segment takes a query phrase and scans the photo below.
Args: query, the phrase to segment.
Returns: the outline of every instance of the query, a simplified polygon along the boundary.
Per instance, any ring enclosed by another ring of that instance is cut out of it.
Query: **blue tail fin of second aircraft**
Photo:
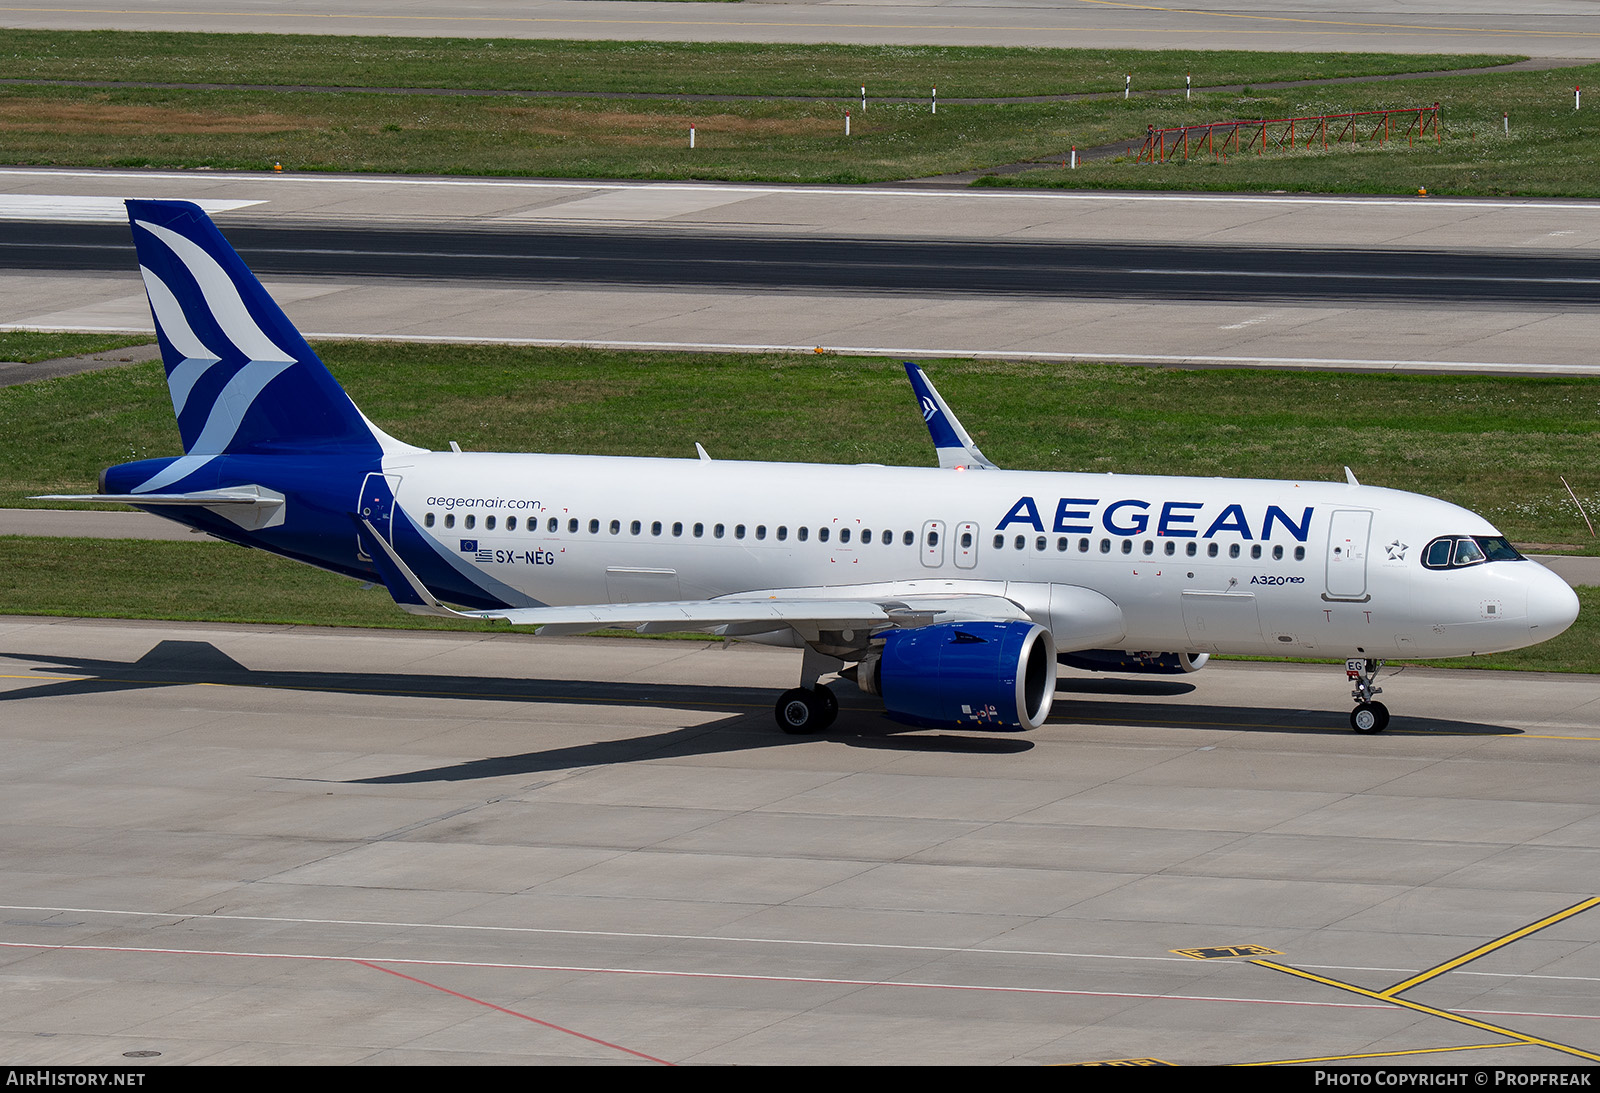
[[[385,450],[404,447],[368,422],[206,214],[195,204],[181,201],[129,200],[127,206],[140,267],[156,324],[171,396],[185,451],[190,457],[310,452],[376,456]]]

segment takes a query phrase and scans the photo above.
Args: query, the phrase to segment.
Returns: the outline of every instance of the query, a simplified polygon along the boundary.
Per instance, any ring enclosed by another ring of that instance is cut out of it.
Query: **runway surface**
[[[1262,304],[1350,302],[1417,305],[1600,308],[1600,252],[1506,255],[1498,252],[1209,245],[1058,243],[1006,240],[960,241],[719,234],[618,229],[600,232],[523,228],[439,230],[392,223],[348,228],[258,224],[231,231],[230,240],[257,275],[644,287],[669,284],[681,289],[855,291],[941,296],[1021,295],[1063,299],[1249,301]],[[15,223],[0,241],[0,270],[122,273],[138,264],[126,225]]]
[[[7,224],[0,271],[0,327],[54,330],[151,330],[148,306],[120,225],[122,196],[179,197],[213,202],[220,226],[246,249],[293,320],[314,335],[693,349],[758,348],[1146,363],[1590,373],[1600,369],[1593,351],[1600,204],[1589,202],[1039,192],[318,176],[28,170],[0,170],[0,216]]]
[[[1342,674],[1327,667],[1226,664],[1186,677],[1116,680],[1069,673],[1050,724],[1022,737],[899,730],[844,684],[841,722],[821,738],[786,738],[771,726],[770,704],[799,668],[794,653],[707,644],[0,618],[0,892],[0,1051],[15,1064],[123,1064],[125,1051],[160,1052],[151,1062],[1060,1063],[1133,1057],[1188,1064],[1356,1057],[1369,1063],[1590,1064],[1600,1049],[1600,910],[1590,909],[1600,856],[1598,679],[1411,670],[1384,681],[1396,724],[1379,738],[1349,733]]]
[[[478,0],[441,6],[421,0],[338,0],[300,9],[272,0],[130,0],[114,7],[42,2],[0,5],[0,25],[67,29],[192,30],[326,34],[850,43],[1325,51],[1486,52],[1565,57],[1600,57],[1600,13],[1583,0],[1454,0],[1446,5],[1417,0],[1376,4],[1368,0],[1188,0],[1180,5],[1100,0],[795,0],[733,4],[634,3],[615,0]]]

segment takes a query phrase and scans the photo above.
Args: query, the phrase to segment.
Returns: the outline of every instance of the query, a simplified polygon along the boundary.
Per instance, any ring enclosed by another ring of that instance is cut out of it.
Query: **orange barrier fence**
[[[1442,142],[1438,102],[1430,106],[1302,117],[1214,122],[1166,129],[1147,128],[1147,138],[1137,157],[1139,162],[1157,163],[1181,155],[1183,159],[1208,154],[1220,159],[1229,154],[1266,153],[1270,144],[1274,149],[1291,150],[1320,143],[1323,149],[1347,140],[1352,144],[1375,141],[1380,144],[1405,139],[1410,144],[1431,134],[1437,142]]]

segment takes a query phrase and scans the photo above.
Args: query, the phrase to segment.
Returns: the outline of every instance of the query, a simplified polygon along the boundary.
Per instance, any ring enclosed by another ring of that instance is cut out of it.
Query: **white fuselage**
[[[1441,500],[1377,487],[1311,482],[539,455],[431,453],[388,457],[384,467],[399,508],[449,562],[513,606],[700,600],[746,592],[867,585],[999,594],[1013,600],[1051,630],[1059,651],[1089,648],[1324,657],[1429,658],[1511,649],[1547,639],[1571,621],[1572,593],[1555,575],[1532,561],[1497,561],[1454,569],[1425,569],[1420,551],[1439,536],[1498,536],[1484,518]],[[1077,629],[1073,611],[1050,607],[1051,586],[1093,590],[1120,608],[1120,635],[1098,618]]]

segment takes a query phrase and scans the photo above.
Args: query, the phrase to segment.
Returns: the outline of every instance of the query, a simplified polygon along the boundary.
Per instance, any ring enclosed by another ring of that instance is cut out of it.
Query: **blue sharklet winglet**
[[[919,409],[928,428],[936,450],[940,467],[946,469],[998,469],[977,447],[967,432],[920,368],[912,362],[906,361],[904,365],[918,403]]]

